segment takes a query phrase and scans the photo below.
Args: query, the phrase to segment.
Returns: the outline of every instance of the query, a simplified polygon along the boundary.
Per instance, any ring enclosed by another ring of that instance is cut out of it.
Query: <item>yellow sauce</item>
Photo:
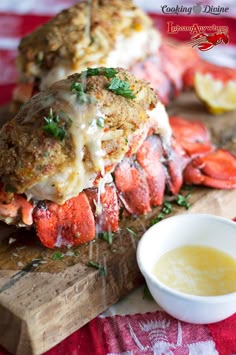
[[[236,292],[236,259],[235,259],[229,255],[214,248],[201,246],[192,246],[188,245],[171,250],[161,256],[154,267],[153,272],[158,279],[160,281],[171,288],[189,294],[204,296],[215,296]]]

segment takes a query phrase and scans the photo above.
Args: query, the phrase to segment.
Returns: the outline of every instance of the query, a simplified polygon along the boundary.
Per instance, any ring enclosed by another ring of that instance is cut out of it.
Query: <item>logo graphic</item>
[[[192,48],[193,47],[197,46],[198,49],[202,51],[206,51],[209,50],[215,46],[222,43],[226,44],[229,42],[229,38],[228,34],[224,33],[218,33],[210,34],[204,33],[200,33],[191,37],[191,41],[188,43],[192,44]]]
[[[192,14],[197,15],[201,13],[204,13],[212,15],[223,15],[229,11],[229,7],[222,6],[218,5],[219,6],[207,5],[202,5],[201,1],[196,3],[196,4],[192,6],[176,5],[175,6],[161,5],[161,10],[163,14],[180,15],[178,14],[190,15]]]
[[[196,14],[200,14],[202,10],[201,4],[202,4],[200,1],[199,3],[195,3],[197,4],[193,6],[193,13]]]
[[[181,25],[177,24],[172,21],[167,21],[167,33],[170,35],[176,35],[180,32],[188,32],[190,36],[189,44],[193,47],[197,47],[199,50],[204,51],[211,49],[217,45],[221,44],[225,44],[229,43],[229,26],[219,26],[214,24],[210,25],[200,25],[196,23],[189,25]]]

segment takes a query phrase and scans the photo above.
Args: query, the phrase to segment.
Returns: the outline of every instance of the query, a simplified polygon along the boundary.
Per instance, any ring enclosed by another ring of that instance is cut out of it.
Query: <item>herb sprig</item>
[[[52,255],[52,260],[62,260],[64,257],[64,253],[58,252],[54,252]]]
[[[89,77],[92,76],[103,75],[108,78],[112,78],[115,77],[118,72],[113,68],[87,68],[87,72],[86,70],[85,75]]]
[[[151,226],[159,222],[165,218],[165,215],[171,214],[174,210],[173,202],[180,206],[185,207],[185,209],[189,209],[191,205],[190,204],[188,200],[188,199],[191,195],[190,193],[185,196],[178,194],[173,201],[164,201],[162,207],[161,211],[156,218],[153,219],[150,224]]]
[[[127,82],[118,78],[114,77],[111,81],[107,87],[107,89],[117,94],[130,99],[134,99],[135,97],[134,93],[133,92],[130,87],[130,84]]]
[[[126,227],[126,230],[132,235],[136,237],[138,237],[138,234],[130,228],[128,227]]]
[[[87,266],[92,267],[98,269],[100,273],[102,276],[106,276],[107,273],[105,267],[101,264],[95,261],[91,260],[87,263]]]
[[[68,251],[64,253],[60,252],[54,252],[52,255],[52,260],[63,260],[65,256],[66,257],[74,257],[78,256],[78,251],[75,249],[71,250],[68,250]]]
[[[152,219],[150,224],[151,226],[159,222],[164,219],[164,215],[161,211],[161,213],[159,213],[157,217],[153,219]]]
[[[46,123],[47,124],[42,127],[43,131],[52,136],[55,138],[59,139],[61,141],[65,138],[66,134],[66,131],[63,123],[63,127],[59,126],[60,118],[58,114],[56,115],[53,114],[53,112],[52,108],[50,108],[49,115],[48,117],[44,117],[44,120]]]
[[[96,99],[90,96],[85,93],[83,84],[79,82],[74,82],[71,86],[70,88],[73,93],[76,94],[76,97],[79,103],[82,104],[90,104],[95,102],[96,100]]]
[[[165,201],[163,203],[162,212],[165,214],[169,214],[173,212],[173,206],[171,202]]]
[[[110,232],[102,232],[104,233],[99,233],[98,236],[101,240],[102,239],[107,242],[111,245],[112,245],[113,241],[113,239],[114,233]]]
[[[106,88],[111,91],[117,94],[127,98],[132,99],[136,98],[130,86],[129,82],[120,79],[115,76],[119,73],[116,69],[112,68],[87,68],[87,70],[83,72],[79,77],[85,80],[87,76],[88,77],[102,75],[109,79],[111,78],[112,79],[109,83]],[[89,96],[85,94],[83,85],[80,83],[76,82],[71,86],[71,90],[76,92],[77,96],[81,103],[90,103],[86,100],[89,100]]]
[[[177,195],[176,199],[176,203],[180,206],[182,206],[186,208],[187,209],[189,209],[191,205],[190,204],[188,201],[188,199],[191,195],[191,193],[190,193],[185,196],[178,194],[180,195]]]

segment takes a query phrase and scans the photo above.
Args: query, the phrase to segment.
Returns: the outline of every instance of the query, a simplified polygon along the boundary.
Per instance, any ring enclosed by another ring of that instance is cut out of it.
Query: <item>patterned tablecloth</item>
[[[236,354],[236,315],[221,322],[209,325],[193,325],[176,320],[159,309],[156,303],[143,297],[143,286],[76,332],[45,354],[50,355],[62,354],[67,355],[149,355],[153,354],[176,355],[211,355],[215,354],[226,355]],[[16,49],[20,38],[41,24],[47,21],[52,15],[76,2],[72,0],[22,0],[1,0],[0,5],[0,104],[6,103],[10,100],[12,90],[15,84],[17,76],[15,65]],[[150,12],[155,13],[154,19],[163,34],[167,35],[167,22],[171,21],[182,26],[190,24],[228,26],[229,30],[230,44],[222,48],[218,46],[207,53],[207,59],[236,68],[236,54],[235,45],[236,22],[235,17],[236,13],[235,0],[224,2],[225,7],[229,8],[225,16],[202,13],[198,15],[163,13],[161,5],[167,8],[177,7],[177,0],[174,6],[172,1],[166,0],[160,5],[160,1],[152,0],[137,0],[136,2]],[[175,38],[189,40],[189,32],[180,32],[175,34]],[[189,2],[183,0],[178,2],[178,6],[189,6]],[[213,2],[205,1],[204,4],[209,4],[213,6],[223,5]],[[4,349],[0,349],[0,355],[8,354]],[[193,1],[191,6],[196,5]]]

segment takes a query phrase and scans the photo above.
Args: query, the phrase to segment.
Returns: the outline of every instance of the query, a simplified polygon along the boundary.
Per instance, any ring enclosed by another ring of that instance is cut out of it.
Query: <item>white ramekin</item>
[[[142,237],[137,248],[137,259],[138,265],[146,281],[148,287],[154,299],[167,313],[180,320],[192,323],[203,324],[216,322],[224,319],[230,316],[236,312],[236,292],[219,296],[198,296],[182,293],[171,288],[160,282],[153,273],[153,268],[160,256],[172,249],[185,245],[197,245],[213,247],[227,253],[236,258],[236,223],[221,217],[205,214],[184,214],[167,218],[148,229]]]

